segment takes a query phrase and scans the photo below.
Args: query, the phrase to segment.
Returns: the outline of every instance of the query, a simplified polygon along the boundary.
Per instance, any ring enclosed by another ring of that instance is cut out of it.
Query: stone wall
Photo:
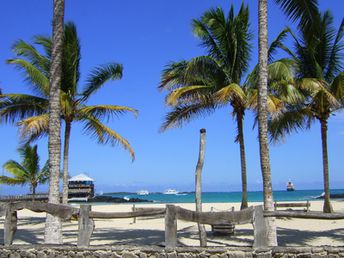
[[[261,258],[276,257],[281,257],[285,258],[290,257],[344,257],[344,247],[284,247],[277,247],[270,249],[266,249],[254,250],[249,247],[237,247],[215,248],[184,247],[180,247],[173,249],[167,249],[159,247],[107,246],[94,246],[86,248],[78,248],[74,246],[33,245],[13,245],[8,247],[0,246],[0,257],[3,258],[7,257],[12,258],[26,257],[31,258],[65,258],[73,257],[80,258],[84,257],[89,258],[116,258],[120,257],[127,258],[175,258],[180,257],[184,258],[205,257],[213,258],[248,257],[257,257]]]

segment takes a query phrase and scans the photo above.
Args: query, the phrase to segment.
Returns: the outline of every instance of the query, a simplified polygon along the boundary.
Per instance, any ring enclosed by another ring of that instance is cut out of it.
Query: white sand
[[[138,218],[134,225],[133,219],[109,219],[103,220],[97,219],[95,222],[95,229],[91,239],[91,245],[112,244],[119,244],[140,245],[144,244],[153,245],[162,245],[164,241],[164,219],[160,218],[152,219]],[[340,246],[344,246],[344,220],[335,220],[331,221],[325,220],[287,219],[277,219],[278,233],[278,241],[280,246],[319,246],[323,245]],[[18,229],[14,240],[14,244],[32,244],[43,243],[45,215],[44,213],[35,213],[28,210],[18,211]],[[251,246],[253,242],[253,228],[251,224],[236,225],[235,235],[222,237],[216,236],[212,236],[210,226],[206,226],[208,234],[208,245],[213,246],[234,245]],[[180,245],[196,246],[199,245],[196,223],[191,223],[178,220],[178,240]],[[72,221],[63,223],[64,239],[64,243],[77,244],[77,231],[78,225],[77,221]],[[132,205],[126,204],[116,204],[112,205],[96,205],[91,208],[96,211],[110,212],[131,211]],[[229,210],[233,205],[238,211],[241,203],[207,203],[203,205],[203,211],[210,211],[213,206],[215,211]],[[333,201],[334,211],[344,212],[344,201]],[[322,201],[311,201],[311,210],[322,210]],[[164,204],[136,204],[136,207],[164,207]],[[3,243],[3,224],[4,218],[0,218],[0,243]],[[194,211],[195,204],[175,204]],[[256,205],[259,203],[250,203],[250,205]]]

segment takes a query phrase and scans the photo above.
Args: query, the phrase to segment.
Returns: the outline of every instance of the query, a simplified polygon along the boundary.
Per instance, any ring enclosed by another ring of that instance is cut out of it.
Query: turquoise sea
[[[147,195],[142,196],[135,193],[104,193],[103,196],[109,196],[127,198],[138,198],[159,203],[193,203],[195,199],[194,193],[190,192],[181,192],[183,193],[169,195],[161,193],[151,193]],[[290,192],[285,191],[274,191],[274,201],[296,201],[317,200],[316,197],[320,196],[323,192],[323,190],[298,190]],[[241,192],[204,192],[202,195],[202,203],[211,203],[234,202],[241,202]],[[263,200],[263,195],[261,191],[254,192],[248,192],[248,202],[258,202]],[[331,194],[344,194],[344,189],[334,189],[336,190],[331,190]]]

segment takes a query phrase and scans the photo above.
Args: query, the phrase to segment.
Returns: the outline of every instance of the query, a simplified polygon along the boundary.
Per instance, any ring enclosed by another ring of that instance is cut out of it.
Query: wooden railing
[[[166,208],[145,208],[135,209],[131,212],[102,212],[92,211],[90,205],[81,205],[79,209],[68,205],[34,202],[15,202],[11,203],[0,204],[0,216],[5,216],[4,225],[4,245],[12,245],[14,236],[17,229],[17,211],[23,209],[28,209],[35,212],[45,212],[63,219],[70,219],[73,217],[78,219],[78,247],[84,247],[89,246],[91,237],[94,229],[94,219],[117,219],[126,218],[147,217],[161,215],[165,215],[165,246],[168,248],[173,248],[177,246],[177,221],[182,220],[186,221],[212,225],[221,224],[239,224],[252,223],[254,230],[254,239],[253,248],[268,247],[267,236],[267,227],[265,217],[286,217],[301,218],[324,219],[344,219],[344,213],[325,214],[321,212],[285,211],[276,211],[264,212],[263,206],[255,206],[239,211],[217,212],[196,212],[172,205],[166,205]]]

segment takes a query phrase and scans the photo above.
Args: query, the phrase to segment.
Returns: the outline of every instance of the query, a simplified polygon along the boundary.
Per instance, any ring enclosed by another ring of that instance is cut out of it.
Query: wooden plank
[[[166,205],[165,224],[165,247],[168,248],[175,248],[177,244],[177,207],[173,205]]]
[[[263,207],[261,204],[260,206],[256,206],[254,209],[253,221],[254,235],[254,242],[253,247],[256,248],[261,248],[268,247],[268,227],[266,219],[264,217],[264,212]]]
[[[12,245],[13,241],[14,235],[17,229],[17,211],[13,210],[12,209],[11,205],[8,205],[6,209],[6,213],[4,223],[4,245],[7,246]]]
[[[91,205],[81,205],[80,208],[79,220],[78,229],[78,242],[77,246],[80,247],[88,247],[90,242],[90,239],[94,229],[94,221],[89,216],[91,209]]]
[[[137,211],[136,210],[135,204],[133,204],[132,211],[133,212]],[[136,217],[133,217],[133,224],[137,223],[136,222]]]
[[[240,211],[226,212],[197,212],[181,208],[182,207],[177,207],[177,218],[183,220],[187,221],[198,222],[202,224],[208,224],[212,225],[221,224],[228,224],[232,223],[237,224],[241,224],[252,223],[253,217],[253,211],[254,211],[253,207],[248,208]]]
[[[335,220],[344,219],[344,213],[338,213],[340,212],[332,213],[325,213],[318,211],[311,211],[307,212],[303,211],[265,211],[264,214],[265,217],[284,217],[295,218],[314,219],[333,220]]]
[[[165,214],[166,209],[164,208],[146,208],[148,209],[137,210],[134,212],[107,212],[109,213],[100,212],[90,211],[90,218],[106,218],[110,219],[125,218],[142,217],[153,216],[158,215]]]

